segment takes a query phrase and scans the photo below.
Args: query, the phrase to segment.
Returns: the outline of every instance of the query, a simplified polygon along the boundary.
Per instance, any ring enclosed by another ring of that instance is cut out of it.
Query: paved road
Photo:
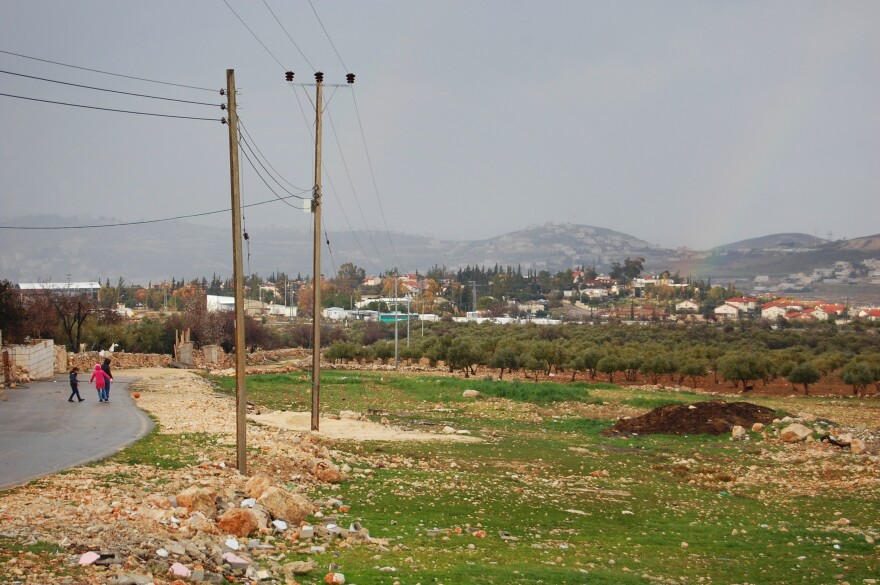
[[[108,457],[148,433],[153,427],[152,420],[134,405],[127,387],[137,379],[116,371],[109,403],[99,403],[94,385],[88,383],[90,372],[84,372],[79,374],[81,395],[86,401],[71,403],[67,401],[70,391],[67,374],[59,375],[55,380],[31,382],[24,388],[6,388],[8,401],[0,401],[0,490],[25,483],[35,478]]]

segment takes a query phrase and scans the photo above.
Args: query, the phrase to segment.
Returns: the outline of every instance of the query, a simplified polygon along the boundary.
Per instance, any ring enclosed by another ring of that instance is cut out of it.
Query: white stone
[[[812,435],[812,429],[798,423],[790,425],[781,431],[780,435],[780,439],[785,442],[792,443],[800,442]]]
[[[170,568],[170,572],[175,576],[180,577],[191,577],[191,570],[184,565],[176,561]]]
[[[100,558],[100,555],[92,551],[87,552],[82,554],[78,560],[78,564],[82,566],[87,566],[92,564]]]

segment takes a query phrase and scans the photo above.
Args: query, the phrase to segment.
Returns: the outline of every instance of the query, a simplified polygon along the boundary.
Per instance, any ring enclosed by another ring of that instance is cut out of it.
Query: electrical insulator
[[[226,94],[226,90],[224,89],[220,89],[220,92],[219,92],[221,96],[225,96]]]
[[[351,73],[348,73],[346,76],[347,83],[349,84],[353,84],[355,80],[355,74]]]
[[[285,77],[286,81],[291,82],[293,81],[294,77],[294,72],[290,71],[286,71],[288,72],[285,72]]]
[[[226,124],[228,123],[226,118],[224,117],[221,118],[221,123],[225,125]]]
[[[245,231],[243,234],[244,239],[247,241],[249,241],[249,234]]]
[[[226,104],[220,104],[221,111],[222,110],[226,110],[227,108]]]
[[[323,82],[323,72],[314,72],[314,76],[316,80],[316,82],[321,83]]]

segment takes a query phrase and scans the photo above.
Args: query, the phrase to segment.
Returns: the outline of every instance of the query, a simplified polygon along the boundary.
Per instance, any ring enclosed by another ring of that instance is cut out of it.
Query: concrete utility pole
[[[315,164],[314,168],[315,182],[312,204],[312,210],[314,215],[313,270],[314,275],[313,288],[313,350],[311,424],[311,430],[319,431],[320,383],[320,360],[321,344],[320,339],[321,283],[320,257],[321,243],[320,231],[321,227],[321,165],[323,90],[323,72],[315,72],[316,88]]]
[[[243,274],[242,257],[242,234],[240,196],[237,118],[234,70],[227,69],[227,93],[229,118],[228,122],[229,130],[232,221],[235,315],[235,351],[236,389],[236,438],[237,468],[242,475],[247,475],[246,448],[246,391]]]

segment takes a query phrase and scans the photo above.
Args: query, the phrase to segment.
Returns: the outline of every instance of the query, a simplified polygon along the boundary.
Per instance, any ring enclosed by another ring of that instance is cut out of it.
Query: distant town
[[[880,320],[880,308],[874,304],[851,304],[845,294],[834,300],[810,298],[809,292],[814,285],[872,285],[880,292],[880,259],[868,259],[858,262],[837,261],[833,265],[780,277],[757,275],[747,286],[693,279],[666,271],[659,274],[642,275],[644,258],[628,258],[621,264],[615,262],[607,275],[581,266],[551,274],[548,270],[525,270],[518,267],[469,267],[452,271],[438,266],[422,273],[369,275],[352,263],[344,263],[333,278],[322,278],[322,318],[329,321],[364,320],[392,321],[401,320],[552,324],[576,322],[726,321],[740,319],[765,320],[774,325],[814,321]],[[210,311],[231,310],[234,306],[232,281],[215,275],[210,278],[174,279],[145,286],[127,284],[122,277],[116,282],[17,283],[16,288],[23,292],[43,290],[87,295],[115,309],[129,319],[182,310],[196,298]],[[255,317],[284,320],[312,318],[310,278],[274,273],[265,279],[253,274],[245,281],[246,313]]]

